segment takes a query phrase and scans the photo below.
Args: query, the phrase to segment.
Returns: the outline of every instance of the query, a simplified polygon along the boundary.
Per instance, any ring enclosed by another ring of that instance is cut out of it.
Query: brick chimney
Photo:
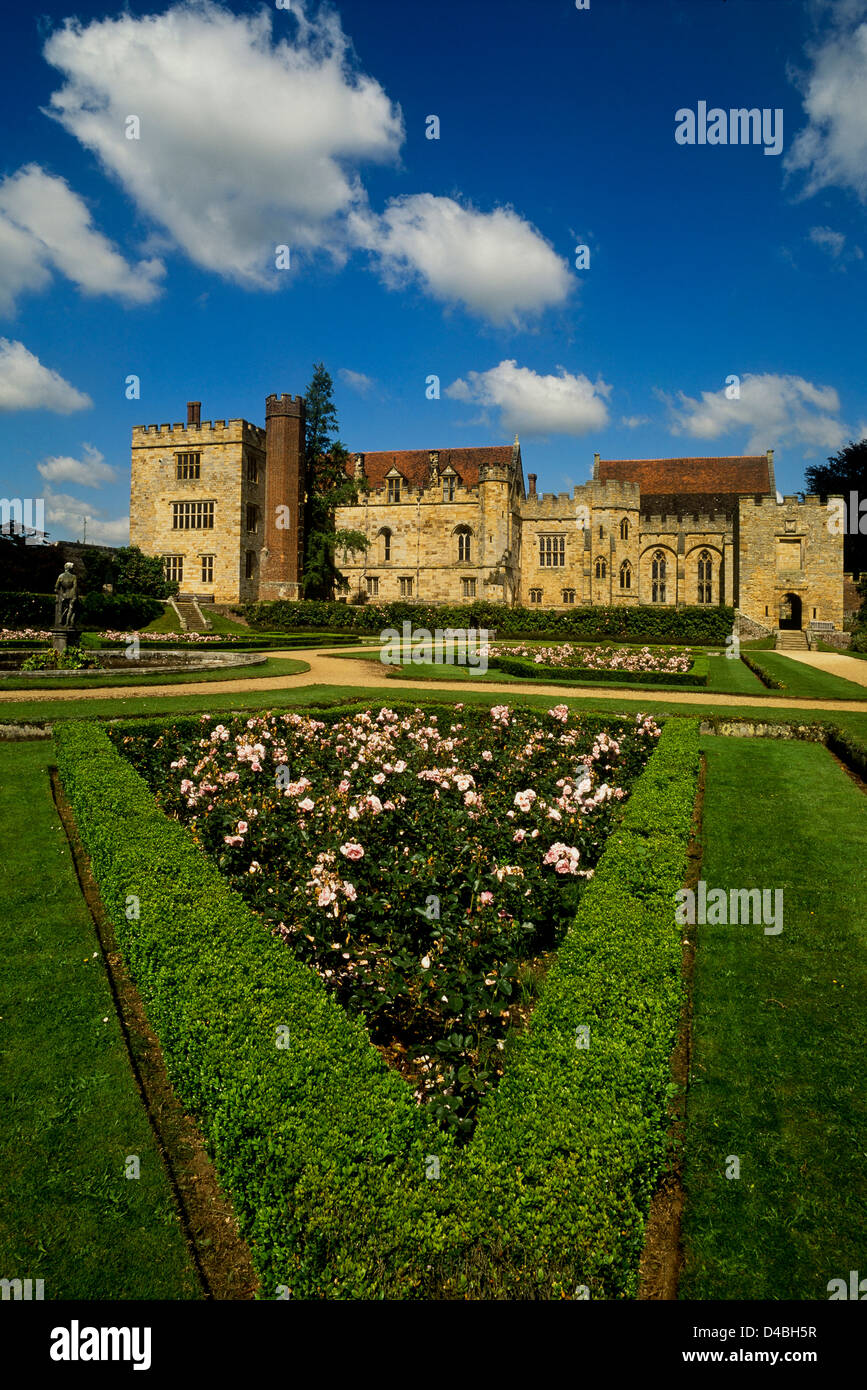
[[[266,397],[266,454],[264,544],[260,558],[259,599],[299,598],[303,559],[305,406],[304,397],[284,394]]]
[[[529,491],[528,492],[529,497],[534,498],[537,496],[536,488],[537,476],[535,473],[530,473],[527,478]]]
[[[187,428],[200,428],[201,420],[201,401],[192,401],[187,403]]]

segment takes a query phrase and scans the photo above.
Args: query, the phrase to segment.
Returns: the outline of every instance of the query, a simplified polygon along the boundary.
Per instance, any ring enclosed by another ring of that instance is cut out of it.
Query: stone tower
[[[305,447],[305,402],[302,396],[291,397],[285,393],[279,396],[272,394],[266,398],[266,442],[264,544],[262,551],[258,593],[260,600],[300,598],[303,560],[305,483],[304,455]]]

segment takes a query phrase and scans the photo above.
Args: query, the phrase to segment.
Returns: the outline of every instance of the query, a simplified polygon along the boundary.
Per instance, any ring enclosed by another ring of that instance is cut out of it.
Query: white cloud
[[[129,533],[129,515],[110,519],[102,509],[94,507],[92,503],[64,493],[57,493],[48,485],[44,490],[46,528],[56,539],[58,531],[64,533],[65,537],[79,539],[83,534],[85,517],[87,540],[109,544],[128,543]]]
[[[69,384],[59,373],[46,367],[19,341],[0,338],[0,413],[40,408],[62,414],[66,414],[93,406],[92,399]]]
[[[571,375],[560,366],[557,375],[541,375],[528,368],[518,366],[514,360],[505,360],[484,373],[468,372],[466,380],[458,378],[446,391],[447,397],[499,410],[499,425],[509,433],[515,431],[529,437],[556,434],[579,436],[606,427],[609,417],[605,400],[612,388],[601,380],[593,384],[585,375]]]
[[[95,488],[116,480],[116,470],[105,463],[103,454],[93,446],[85,442],[83,446],[84,458],[80,459],[69,456],[50,456],[37,465],[39,472],[44,479],[54,482],[69,482]]]
[[[33,237],[11,223],[0,214],[0,315],[9,316],[14,312],[16,298],[22,292],[44,290],[51,281],[51,274],[44,264],[40,250]]]
[[[867,23],[860,22],[865,7],[853,5],[837,12],[830,36],[807,51],[812,66],[802,79],[804,107],[808,124],[797,136],[784,162],[788,171],[804,173],[804,195],[811,195],[828,186],[839,186],[853,190],[862,201],[867,201]]]
[[[451,198],[424,193],[391,200],[381,218],[365,212],[350,218],[350,228],[357,242],[377,255],[384,282],[396,290],[416,279],[433,298],[449,303],[458,303],[495,324],[519,323],[524,317],[565,301],[574,284],[566,263],[534,227],[507,206],[487,213],[463,206]]]
[[[109,295],[131,304],[150,302],[161,292],[157,282],[164,272],[163,262],[152,258],[132,267],[105,236],[94,227],[88,207],[62,178],[47,174],[38,164],[30,164],[0,182],[0,249],[10,250],[12,259],[0,273],[0,297],[9,310],[18,291],[46,287],[52,268],[62,273],[87,293]]]
[[[670,432],[709,440],[745,429],[749,434],[744,453],[762,453],[767,448],[791,445],[809,448],[838,449],[851,435],[839,417],[840,405],[838,393],[833,387],[816,385],[798,376],[768,374],[746,374],[741,378],[739,399],[728,399],[724,390],[703,392],[700,399],[691,398],[681,391],[677,395],[677,405],[662,393],[671,410]]]
[[[272,16],[264,6],[255,13],[236,15],[209,0],[175,5],[164,14],[138,17],[128,13],[86,24],[70,19],[45,42],[45,58],[65,76],[65,85],[51,97],[50,113],[100,160],[138,205],[200,266],[252,286],[273,287],[281,282],[274,269],[275,245],[330,251],[337,257],[345,256],[345,216],[367,202],[354,166],[395,159],[403,137],[402,116],[377,81],[354,70],[348,42],[333,11],[308,21],[300,3],[292,5],[292,16],[279,14],[281,27],[297,20],[296,37],[272,40]],[[125,121],[130,114],[140,119],[140,139],[125,139]]]
[[[349,389],[364,397],[369,396],[376,388],[376,381],[368,375],[346,368],[339,368],[338,377]]]
[[[818,226],[810,228],[809,235],[811,241],[826,251],[834,259],[838,259],[844,248],[846,239],[844,235],[826,226]]]
[[[625,428],[632,429],[642,426],[651,422],[651,417],[647,416],[625,416],[620,419],[620,425]]]

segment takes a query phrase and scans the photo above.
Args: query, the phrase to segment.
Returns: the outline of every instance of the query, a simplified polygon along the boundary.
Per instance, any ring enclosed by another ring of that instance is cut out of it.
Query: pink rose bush
[[[545,667],[644,673],[648,672],[674,674],[688,672],[694,662],[691,652],[670,648],[619,648],[607,646],[575,646],[568,642],[551,647],[529,647],[525,645],[498,646],[490,650],[490,659],[494,660],[500,656],[521,658]]]
[[[309,964],[350,1013],[363,1016],[374,1045],[412,1082],[417,1102],[431,1104],[440,1121],[468,1134],[480,1099],[501,1075],[506,1036],[527,1018],[538,968],[562,938],[631,788],[661,732],[651,717],[608,719],[578,715],[561,704],[545,712],[499,705],[489,710],[372,709],[353,715],[268,714],[182,722],[162,733],[111,734],[151,786],[164,811],[180,820],[237,890],[299,959]]]

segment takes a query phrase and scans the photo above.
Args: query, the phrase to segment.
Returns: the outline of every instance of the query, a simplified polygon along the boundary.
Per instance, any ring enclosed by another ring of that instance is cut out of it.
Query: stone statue
[[[77,586],[77,579],[71,562],[67,562],[55,585],[56,600],[55,623],[56,627],[73,628],[78,595]]]

